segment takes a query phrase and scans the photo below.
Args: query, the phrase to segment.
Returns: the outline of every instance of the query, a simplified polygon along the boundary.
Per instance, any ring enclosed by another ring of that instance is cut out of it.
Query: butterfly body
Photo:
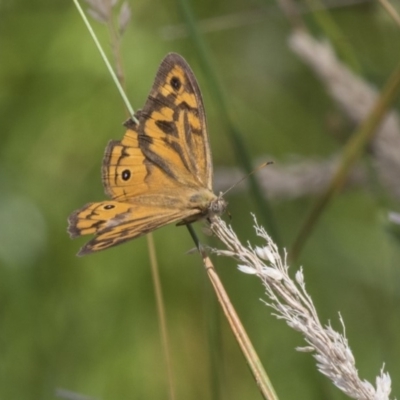
[[[68,230],[71,237],[92,234],[97,235],[81,249],[78,255],[82,255],[105,249],[143,235],[164,225],[175,222],[179,225],[190,223],[203,218],[209,219],[224,212],[227,202],[221,197],[214,194],[212,188],[212,163],[203,104],[199,87],[192,71],[184,59],[177,54],[170,53],[163,60],[156,75],[152,89],[143,109],[135,114],[138,123],[130,119],[125,124],[127,131],[121,141],[110,140],[105,152],[102,169],[102,180],[105,191],[111,200],[88,204],[72,213],[69,218]]]

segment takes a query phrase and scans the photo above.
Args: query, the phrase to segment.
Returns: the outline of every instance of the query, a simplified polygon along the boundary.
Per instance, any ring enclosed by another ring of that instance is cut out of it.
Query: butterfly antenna
[[[248,174],[243,177],[226,190],[223,194],[223,196],[228,192],[234,188],[250,176],[261,169],[273,163],[272,161],[268,161],[268,162],[263,163],[257,167],[252,171]]]

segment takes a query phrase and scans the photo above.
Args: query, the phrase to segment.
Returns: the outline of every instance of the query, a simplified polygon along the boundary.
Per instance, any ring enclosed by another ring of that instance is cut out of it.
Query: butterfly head
[[[218,216],[224,213],[227,207],[227,203],[225,199],[221,196],[224,194],[221,192],[218,197],[217,197],[212,201],[210,203],[208,209],[208,217]]]

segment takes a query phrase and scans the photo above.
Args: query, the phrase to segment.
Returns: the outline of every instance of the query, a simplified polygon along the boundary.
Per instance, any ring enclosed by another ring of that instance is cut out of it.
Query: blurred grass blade
[[[378,0],[392,18],[395,21],[399,28],[400,28],[400,17],[394,6],[391,4],[389,0]]]
[[[168,380],[169,395],[168,399],[172,400],[176,399],[175,388],[175,383],[171,358],[170,351],[170,344],[168,334],[166,315],[164,304],[161,281],[160,278],[156,249],[154,243],[153,235],[151,233],[146,235],[150,261],[156,301],[157,311],[159,323],[160,334],[166,367]]]
[[[363,153],[365,147],[373,137],[376,132],[378,127],[385,117],[387,112],[398,95],[400,90],[400,63],[390,77],[373,108],[367,117],[358,129],[357,129],[343,149],[341,162],[329,185],[312,209],[302,226],[289,253],[291,260],[296,260],[305,244],[319,218],[329,203],[337,193],[341,190],[351,168]]]
[[[180,4],[190,37],[196,48],[199,56],[200,64],[208,81],[208,87],[212,92],[214,98],[219,111],[219,114],[226,127],[238,161],[241,165],[242,169],[248,174],[254,169],[244,141],[242,134],[232,121],[226,103],[224,95],[211,63],[208,49],[199,31],[190,5],[188,0],[178,0]],[[255,176],[249,176],[250,189],[257,207],[264,224],[271,235],[278,244],[280,243],[278,230],[268,202],[263,194],[260,186],[257,181]]]
[[[339,26],[331,16],[330,13],[321,1],[322,0],[307,0],[310,10],[315,10],[311,12],[316,22],[332,44],[341,59],[356,73],[360,74],[362,70],[361,66],[356,57],[356,52],[351,46],[350,42],[342,32]]]
[[[308,7],[307,14],[310,14],[329,40],[332,42],[333,46],[345,63],[346,62],[352,68],[354,72],[360,73],[362,71],[360,64],[355,56],[355,52],[349,42],[341,31],[339,27],[331,16],[328,10],[329,6],[322,3],[321,0],[305,0]],[[294,30],[308,31],[307,25],[303,17],[305,11],[298,2],[295,2],[291,0],[276,0],[282,11],[291,24]],[[264,0],[265,3],[269,5],[268,1]]]

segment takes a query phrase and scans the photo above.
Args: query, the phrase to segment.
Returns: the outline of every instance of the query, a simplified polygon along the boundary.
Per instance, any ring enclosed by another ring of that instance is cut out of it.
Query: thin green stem
[[[125,105],[128,110],[131,117],[137,124],[138,122],[134,115],[134,111],[114,71],[103,50],[101,45],[98,40],[85,14],[78,1],[79,0],[73,0],[73,1],[85,24],[104,62],[109,71],[110,74],[121,96]]]

